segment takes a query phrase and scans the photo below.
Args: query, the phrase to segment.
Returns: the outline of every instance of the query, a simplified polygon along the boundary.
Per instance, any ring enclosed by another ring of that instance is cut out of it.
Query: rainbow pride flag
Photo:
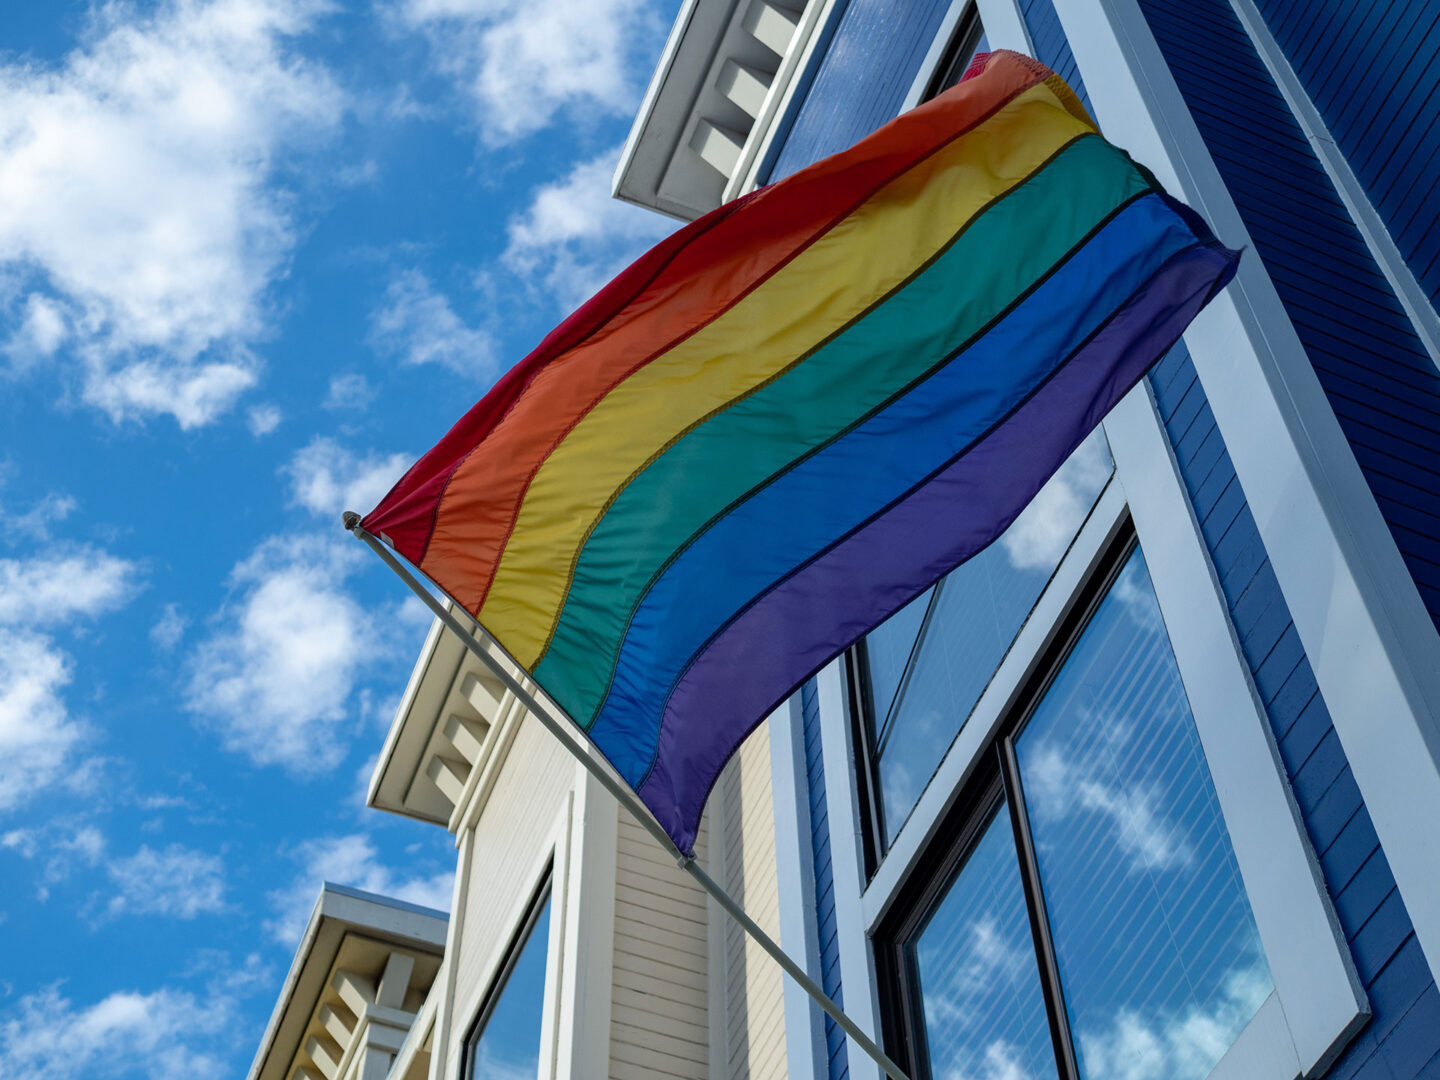
[[[362,521],[476,618],[584,730],[684,851],[691,851],[704,802],[719,772],[744,737],[806,678],[940,577],[996,539],[1084,437],[1159,358],[1234,271],[1237,255],[1221,247],[1198,217],[1160,191],[1152,177],[1104,139],[1061,78],[1026,56],[997,51],[970,78],[840,154],[702,217],[640,257],[505,375]]]

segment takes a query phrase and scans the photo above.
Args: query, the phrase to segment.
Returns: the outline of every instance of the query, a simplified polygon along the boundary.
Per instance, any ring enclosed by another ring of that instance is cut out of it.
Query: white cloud
[[[502,257],[502,266],[523,278],[532,288],[542,290],[566,311],[579,305],[625,266],[675,228],[677,223],[611,197],[610,180],[619,151],[610,151],[577,165],[563,179],[538,189],[526,211],[508,222],[508,245]]]
[[[283,273],[296,236],[287,196],[272,185],[278,159],[290,148],[304,148],[338,125],[344,99],[325,69],[296,55],[290,41],[310,28],[324,6],[317,0],[164,0],[146,16],[127,3],[97,6],[83,44],[56,65],[17,61],[0,66],[0,264],[19,272],[25,297],[8,351],[33,361],[68,343],[83,366],[83,398],[118,419],[170,413],[184,428],[208,423],[256,381],[257,363],[245,347],[266,332],[268,289]]]
[[[428,278],[421,272],[411,269],[395,274],[387,288],[384,305],[372,316],[371,334],[374,344],[385,352],[399,356],[404,363],[415,366],[436,363],[465,376],[483,377],[495,368],[495,342],[485,330],[470,327],[456,314],[447,298],[435,290]]]
[[[134,592],[138,570],[136,564],[89,546],[72,546],[55,554],[22,560],[0,558],[0,624],[24,623],[33,627],[63,623],[78,615],[93,616],[121,607]]]
[[[366,409],[375,397],[375,391],[362,373],[347,373],[333,377],[330,382],[328,392],[321,406],[327,409]]]
[[[1033,1080],[1032,1075],[1024,1068],[1019,1051],[1015,1046],[1003,1039],[997,1039],[988,1044],[976,1067],[976,1071],[952,1068],[943,1073],[943,1080]]]
[[[1084,1074],[1120,1080],[1199,1080],[1208,1075],[1270,993],[1273,985],[1264,967],[1258,964],[1232,971],[1207,1008],[1194,1003],[1187,1011],[1146,1017],[1134,1009],[1120,1009],[1107,1030],[1080,1030],[1078,1042]]]
[[[1101,429],[1097,428],[1071,455],[1000,538],[1000,542],[1011,564],[1018,570],[1040,570],[1048,573],[1056,566],[1091,509],[1113,468],[1108,447]]]
[[[1058,746],[1048,741],[1033,746],[1026,754],[1025,776],[1027,800],[1040,817],[1056,822],[1078,811],[1100,814],[1108,823],[1112,840],[1129,858],[1133,870],[1169,870],[1189,865],[1194,854],[1185,842],[1179,826],[1168,822],[1156,808],[1160,800],[1150,789],[1124,789],[1118,784],[1105,782],[1092,767],[1070,760]],[[1120,721],[1100,726],[1116,748],[1127,738],[1130,726]]]
[[[651,57],[658,50],[664,27],[654,0],[397,0],[394,9],[403,25],[426,34],[440,66],[473,103],[475,121],[485,142],[499,145],[541,130],[560,114],[625,116],[637,106],[641,86],[636,76],[648,71]]]
[[[35,792],[62,781],[67,775],[71,757],[88,732],[85,725],[70,717],[60,692],[72,677],[69,659],[46,635],[0,627],[0,812],[19,805]]]
[[[89,1005],[78,1006],[54,985],[20,998],[0,1023],[0,1076],[40,1080],[186,1080],[196,1077],[226,1077],[249,1029],[241,1014],[240,1003],[268,982],[268,974],[254,954],[239,964],[224,954],[213,953],[197,958],[197,971],[219,972],[201,992],[167,986],[148,992],[120,989]]]
[[[273,433],[283,420],[283,414],[279,408],[271,403],[266,403],[250,408],[246,415],[248,429],[257,438]]]
[[[65,521],[78,507],[77,501],[67,494],[49,493],[28,510],[21,514],[0,513],[0,525],[10,537],[18,535],[42,542],[50,539],[50,525]]]
[[[446,871],[427,876],[402,877],[383,864],[372,841],[364,833],[322,838],[301,843],[290,855],[303,868],[289,886],[268,894],[275,916],[264,925],[279,944],[291,946],[299,939],[323,882],[348,886],[444,911],[450,908],[454,878],[453,872]]]
[[[152,914],[190,920],[200,913],[217,913],[224,910],[225,877],[223,861],[219,857],[172,844],[162,852],[143,846],[133,855],[112,860],[107,867],[107,873],[116,892],[106,907],[107,915]]]
[[[310,535],[266,540],[231,573],[232,597],[216,615],[217,629],[195,649],[190,659],[186,706],[204,724],[218,732],[225,747],[261,765],[279,765],[298,775],[333,769],[343,758],[354,730],[352,692],[363,671],[393,652],[393,642],[379,630],[394,623],[390,613],[366,613],[344,587],[364,554],[354,542]]]
[[[161,616],[150,630],[151,641],[163,652],[173,651],[183,638],[188,622],[176,603],[167,603],[162,610]]]
[[[64,309],[53,300],[38,293],[31,293],[24,302],[19,324],[3,349],[18,370],[54,354],[69,334]]]
[[[86,401],[106,412],[114,422],[143,418],[149,415],[171,415],[182,429],[190,429],[208,424],[231,407],[239,396],[258,382],[257,363],[244,352],[229,360],[199,363],[167,358],[135,360],[116,367],[105,361],[92,361],[83,395]]]
[[[361,456],[353,453],[328,438],[318,437],[301,450],[284,470],[290,477],[292,488],[291,502],[332,521],[337,521],[344,510],[367,512],[377,504],[411,464],[411,456],[402,452],[385,456],[372,453]]]

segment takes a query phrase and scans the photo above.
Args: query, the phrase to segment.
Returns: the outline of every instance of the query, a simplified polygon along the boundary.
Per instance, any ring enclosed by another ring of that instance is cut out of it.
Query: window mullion
[[[1049,925],[1028,816],[1025,806],[1013,735],[1001,739],[997,747],[1006,802],[1009,812],[1033,940],[1041,975],[1041,982],[1057,1065],[1062,1080],[1081,1080]]]

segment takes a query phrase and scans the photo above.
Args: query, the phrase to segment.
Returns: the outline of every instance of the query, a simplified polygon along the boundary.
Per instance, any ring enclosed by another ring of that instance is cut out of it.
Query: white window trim
[[[517,893],[504,924],[508,932],[495,943],[483,969],[485,973],[461,1008],[455,1011],[453,1028],[457,1036],[453,1054],[436,1053],[433,1060],[438,1063],[449,1059],[457,1062],[457,1075],[464,1079],[468,1040],[477,1017],[489,997],[497,988],[495,983],[517,943],[515,937],[528,915],[543,880],[549,875],[550,914],[547,938],[538,1076],[554,1079],[571,1075],[560,1069],[560,1016],[573,1011],[578,1003],[573,997],[561,998],[567,983],[574,984],[566,961],[566,933],[570,907],[572,827],[575,817],[575,794],[569,792],[547,839],[530,863],[522,880],[526,887]],[[464,920],[464,910],[453,913],[452,918]],[[432,1080],[437,1076],[432,1066]]]
[[[872,934],[890,910],[988,746],[1009,715],[1127,516],[1134,522],[1267,960],[1275,989],[1212,1072],[1209,1080],[1286,1080],[1324,1070],[1369,1016],[1364,995],[1306,837],[1263,709],[1229,621],[1228,611],[1145,383],[1140,385],[1104,422],[1117,469],[996,672],[859,899],[865,929]],[[854,756],[835,759],[826,743],[827,787],[843,776],[847,797],[855,799]],[[849,726],[844,700],[830,703],[822,696],[822,730]],[[837,872],[837,915],[842,905]]]
[[[1254,1050],[1277,1071],[1263,1073],[1247,1063],[1234,1075],[1287,1077],[1324,1071],[1371,1013],[1293,796],[1266,713],[1230,618],[1225,599],[1147,382],[1140,383],[1111,413],[1104,426],[1174,653],[1285,1020],[1284,1028],[1270,1027],[1272,1045]]]
[[[1016,637],[883,858],[862,897],[866,931],[873,932],[888,913],[901,888],[941,826],[946,815],[973,772],[979,758],[1015,706],[1023,690],[1053,642],[1058,629],[1125,520],[1126,509],[1122,492],[1112,478]],[[853,776],[853,756],[845,767],[836,765],[833,771]],[[828,785],[833,767],[827,752],[826,773]]]
[[[1250,249],[1234,281],[1193,323],[1185,339],[1301,640],[1431,970],[1440,973],[1440,799],[1440,639],[1301,344],[1138,5],[1137,0],[1071,0],[1055,6],[1099,121],[1108,137],[1148,165],[1167,188],[1199,210],[1228,245]]]
[[[562,897],[565,914],[559,958],[559,1025],[556,1035],[556,1076],[573,1080],[601,1080],[609,1075],[619,805],[585,766],[577,762],[568,833],[563,842],[557,833],[553,851],[557,873],[552,885],[552,897]],[[565,866],[563,876],[559,871],[563,854]],[[564,893],[553,892],[562,881]]]

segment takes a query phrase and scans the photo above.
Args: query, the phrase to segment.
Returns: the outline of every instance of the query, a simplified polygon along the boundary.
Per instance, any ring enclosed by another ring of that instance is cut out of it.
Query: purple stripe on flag
[[[754,726],[811,674],[933,582],[987,546],[1013,521],[1068,455],[1160,357],[1232,272],[1235,255],[1207,245],[1179,254],[1044,386],[979,444],[870,523],[763,595],[700,652],[672,689],[662,717],[655,765],[638,793],[684,852],[691,851],[703,805],[717,776],[743,736],[737,725]]]

